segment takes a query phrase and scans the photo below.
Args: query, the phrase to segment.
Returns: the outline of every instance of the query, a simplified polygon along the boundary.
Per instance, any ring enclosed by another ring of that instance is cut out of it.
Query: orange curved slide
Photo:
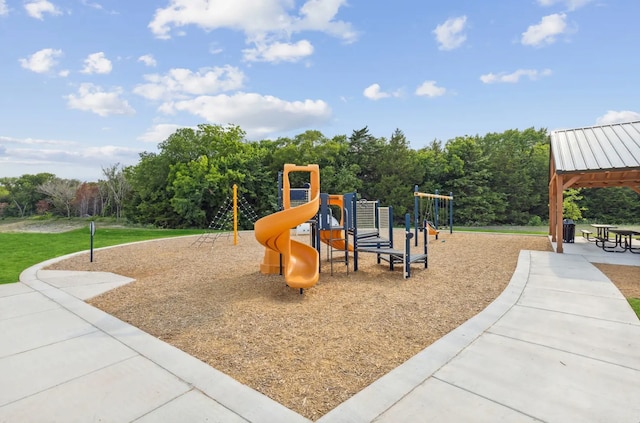
[[[265,254],[261,268],[261,273],[278,273],[280,266],[280,255],[282,255],[284,278],[289,287],[302,289],[314,286],[319,278],[319,252],[311,246],[291,239],[291,229],[315,216],[318,210],[320,202],[319,187],[319,165],[298,166],[285,163],[283,175],[283,200],[284,210],[262,218],[257,221],[254,226],[256,240],[266,247]],[[297,207],[290,208],[290,185],[288,176],[289,172],[310,172],[310,201]]]

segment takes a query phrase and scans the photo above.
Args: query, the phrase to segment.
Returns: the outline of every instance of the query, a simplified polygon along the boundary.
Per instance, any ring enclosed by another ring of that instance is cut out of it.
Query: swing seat
[[[438,239],[438,236],[440,231],[436,229],[435,228],[432,222],[428,221],[426,221],[426,228],[424,229],[428,230],[428,235],[434,235],[436,240]]]

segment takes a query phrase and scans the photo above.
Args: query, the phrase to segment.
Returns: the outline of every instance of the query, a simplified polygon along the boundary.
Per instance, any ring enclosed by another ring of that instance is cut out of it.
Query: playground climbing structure
[[[218,238],[234,236],[234,245],[237,245],[238,231],[238,218],[240,213],[252,223],[255,223],[258,219],[257,215],[250,205],[243,196],[239,196],[237,192],[237,185],[233,185],[233,197],[227,197],[225,201],[217,211],[209,225],[206,232],[199,236],[191,245],[198,246],[209,243],[213,245]]]

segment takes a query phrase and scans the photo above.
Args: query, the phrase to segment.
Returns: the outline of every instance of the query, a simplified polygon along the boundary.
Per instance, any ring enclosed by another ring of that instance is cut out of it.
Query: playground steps
[[[363,248],[369,248],[373,247],[378,248],[393,248],[392,241],[388,239],[380,237],[378,230],[374,231],[364,232],[359,232],[356,234],[352,234],[356,240],[354,242],[358,249]]]

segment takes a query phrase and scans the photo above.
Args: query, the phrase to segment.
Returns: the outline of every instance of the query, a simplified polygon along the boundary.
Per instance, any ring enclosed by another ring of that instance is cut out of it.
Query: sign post
[[[90,262],[93,262],[93,245],[95,230],[95,224],[92,220],[90,223]]]

